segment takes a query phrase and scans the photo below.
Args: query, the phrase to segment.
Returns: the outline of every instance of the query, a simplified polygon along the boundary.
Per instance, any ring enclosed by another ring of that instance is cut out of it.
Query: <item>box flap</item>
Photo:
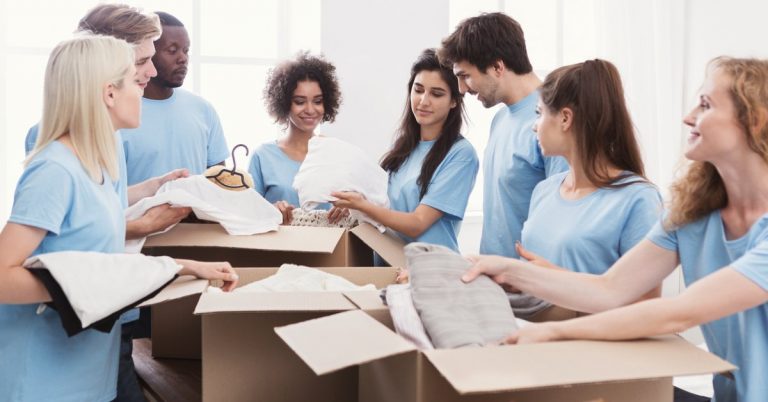
[[[208,287],[209,281],[205,279],[199,279],[193,276],[187,275],[179,277],[163,289],[156,295],[140,304],[138,307],[144,307],[184,297],[195,294],[200,294]]]
[[[320,375],[390,356],[416,350],[415,346],[402,338],[362,311],[354,310],[286,326],[275,328],[277,334],[316,374]]]
[[[339,242],[345,229],[339,228],[280,226],[277,231],[247,236],[229,235],[220,224],[191,224],[183,223],[176,226],[168,232],[149,237],[143,247],[165,247],[182,246],[191,247],[200,246],[247,249],[285,251],[332,253]]]
[[[388,310],[388,307],[386,306],[381,298],[381,291],[347,291],[343,293],[347,298],[361,310]]]
[[[405,267],[406,260],[403,249],[405,242],[390,231],[381,234],[375,227],[367,223],[362,223],[349,231],[357,237],[378,254],[383,259],[393,267]]]
[[[733,370],[735,366],[695,346],[676,336],[666,336],[654,338],[620,342],[572,341],[517,345],[499,346],[423,351],[427,358],[460,394],[485,393],[591,383],[598,383],[724,372]]]
[[[348,300],[341,292],[256,292],[215,293],[207,292],[202,294],[194,312],[196,314],[231,312],[309,312],[322,311],[335,312],[356,309],[355,305]]]

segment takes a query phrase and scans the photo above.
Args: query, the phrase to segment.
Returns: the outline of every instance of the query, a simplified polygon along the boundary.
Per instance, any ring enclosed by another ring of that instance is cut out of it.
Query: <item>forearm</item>
[[[148,235],[144,222],[140,217],[139,219],[126,221],[126,240],[140,239]]]
[[[592,313],[598,312],[621,306],[636,300],[630,289],[616,289],[605,276],[573,272],[566,269],[553,269],[541,267],[528,263],[515,261],[508,271],[508,282],[518,289],[524,292],[545,300],[556,305],[577,311]]]
[[[144,198],[154,195],[156,190],[158,186],[153,182],[157,179],[149,179],[149,180],[130,186],[129,186],[127,191],[128,197],[128,206],[132,205]]]
[[[559,339],[590,339],[617,340],[632,339],[681,332],[700,323],[700,319],[677,298],[653,299],[598,314],[552,324]]]
[[[359,210],[378,222],[404,235],[412,238],[416,238],[422,234],[430,227],[433,222],[428,222],[421,216],[414,212],[401,212],[375,205],[367,201]]]
[[[52,299],[46,289],[27,269],[20,266],[13,266],[15,267],[3,268],[3,273],[0,277],[0,304],[27,304],[47,302]]]

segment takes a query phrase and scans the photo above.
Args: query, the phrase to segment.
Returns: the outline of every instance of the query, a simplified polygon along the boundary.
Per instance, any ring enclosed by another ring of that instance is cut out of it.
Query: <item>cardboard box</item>
[[[358,372],[356,368],[342,369],[323,377],[316,376],[275,334],[274,327],[326,316],[337,312],[362,309],[374,317],[379,317],[387,325],[391,325],[389,314],[381,302],[378,291],[354,291],[350,292],[284,292],[262,293],[203,293],[195,310],[202,318],[202,389],[204,401],[332,401],[337,402],[358,401]],[[380,288],[395,282],[396,268],[317,268],[345,278],[359,285],[371,283]],[[242,285],[271,276],[277,269],[258,268],[254,269],[238,269]]]
[[[390,233],[382,234],[369,224],[362,224],[352,229],[280,226],[278,231],[250,236],[231,236],[218,224],[185,224],[178,225],[166,233],[149,237],[142,252],[148,255],[166,255],[174,257],[204,261],[228,261],[235,267],[275,267],[287,263],[318,267],[373,266],[373,250],[392,266],[404,266],[403,241]],[[200,295],[195,294],[166,303],[152,306],[152,357],[201,359],[200,318],[192,314]]]
[[[467,402],[548,402],[620,401],[625,402],[672,402],[672,376],[726,372],[735,369],[733,365],[692,345],[676,336],[670,336],[622,342],[575,341],[422,351],[362,311],[349,311],[330,316],[276,328],[276,334],[320,377],[359,366],[359,402],[395,401],[402,402]]]

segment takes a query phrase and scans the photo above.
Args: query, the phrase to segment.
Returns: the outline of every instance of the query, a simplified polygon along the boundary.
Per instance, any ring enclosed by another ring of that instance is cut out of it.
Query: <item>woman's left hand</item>
[[[367,202],[365,198],[362,194],[355,192],[332,192],[331,196],[337,198],[337,201],[331,203],[337,208],[345,208],[349,209],[360,210],[365,204]]]
[[[228,292],[234,289],[237,285],[239,278],[236,272],[228,262],[205,262],[190,260],[178,261],[183,267],[179,274],[190,274],[199,278],[211,281],[223,281],[222,291]]]

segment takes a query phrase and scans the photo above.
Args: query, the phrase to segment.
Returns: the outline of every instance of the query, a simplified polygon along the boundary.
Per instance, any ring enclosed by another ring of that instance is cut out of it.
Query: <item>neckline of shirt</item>
[[[539,92],[540,91],[536,90],[531,93],[522,99],[515,103],[507,105],[507,110],[511,113],[515,113],[521,110],[531,107],[535,108],[539,98]]]

